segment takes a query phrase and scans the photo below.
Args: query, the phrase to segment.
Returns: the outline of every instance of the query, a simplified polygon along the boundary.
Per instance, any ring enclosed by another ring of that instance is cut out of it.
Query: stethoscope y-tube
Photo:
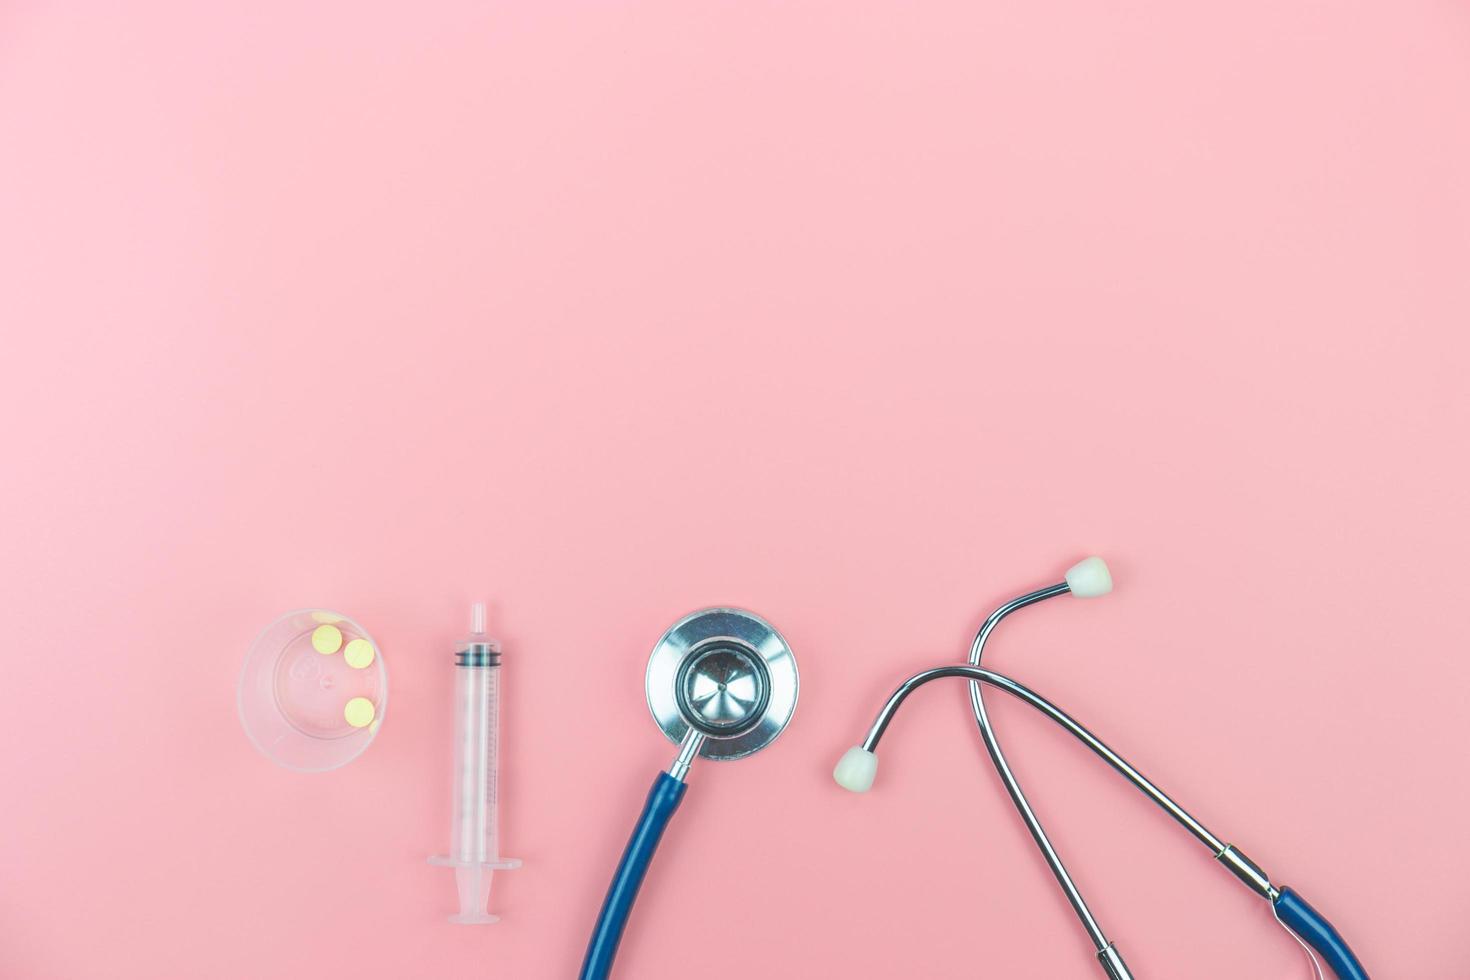
[[[987,618],[971,647],[970,664],[939,667],[913,675],[896,689],[879,712],[861,746],[848,750],[833,775],[845,787],[861,793],[871,786],[877,768],[876,748],[900,706],[917,687],[942,677],[960,677],[970,680],[972,708],[993,762],[1024,821],[1097,950],[1100,965],[1112,980],[1132,980],[1132,975],[1113,944],[1106,937],[1062,863],[1006,761],[992,729],[979,691],[982,684],[996,687],[1032,706],[1076,737],[1194,836],[1243,883],[1272,904],[1277,919],[1321,955],[1341,980],[1368,980],[1366,971],[1330,923],[1289,888],[1276,888],[1263,870],[1235,846],[1224,842],[1144,775],[1070,715],[1039,694],[1016,681],[978,666],[986,639],[1001,619],[1018,609],[1069,591],[1082,597],[1105,594],[1112,586],[1106,567],[1099,559],[1088,559],[1068,573],[1068,582],[1027,593],[1001,606]]]

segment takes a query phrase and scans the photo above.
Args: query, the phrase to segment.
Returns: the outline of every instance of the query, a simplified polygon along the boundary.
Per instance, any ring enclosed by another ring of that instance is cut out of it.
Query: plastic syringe
[[[521,867],[521,860],[500,857],[498,835],[498,725],[499,721],[501,645],[486,634],[485,604],[473,605],[471,633],[456,650],[454,774],[454,790],[450,853],[429,858],[430,863],[454,868],[460,909],[449,921],[461,924],[484,924],[499,921],[488,909],[493,871]]]

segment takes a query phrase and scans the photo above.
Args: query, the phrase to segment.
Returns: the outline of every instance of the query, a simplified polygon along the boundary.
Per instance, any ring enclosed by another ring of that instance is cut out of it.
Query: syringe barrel
[[[455,795],[451,834],[451,857],[457,862],[493,862],[499,859],[498,836],[498,737],[500,686],[499,651],[493,658],[472,658],[468,664],[462,654],[456,669],[455,692],[456,706],[455,729]]]

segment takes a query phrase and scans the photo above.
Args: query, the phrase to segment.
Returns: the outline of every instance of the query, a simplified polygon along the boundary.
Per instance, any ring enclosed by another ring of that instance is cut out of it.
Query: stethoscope
[[[652,650],[644,680],[648,707],[664,735],[679,746],[674,762],[655,778],[644,807],[610,883],[579,974],[580,980],[606,980],[633,905],[664,830],[687,790],[685,779],[696,756],[717,761],[744,758],[769,745],[784,730],[794,711],[800,682],[791,648],[773,626],[753,613],[733,608],[711,608],[688,615],[669,628]]]
[[[1000,621],[1017,610],[1059,595],[1098,596],[1111,592],[1112,579],[1104,561],[1093,556],[1070,568],[1063,582],[1021,595],[1000,606],[985,619],[971,646],[967,665],[941,666],[908,677],[887,699],[861,745],[848,749],[834,769],[834,779],[847,789],[862,793],[871,787],[877,768],[876,749],[900,705],[919,687],[940,677],[968,678],[972,712],[992,761],[1020,815],[1097,951],[1096,956],[1111,980],[1133,980],[1114,944],[1108,939],[1061,860],[1019,784],[1002,751],[986,711],[981,684],[994,686],[1034,707],[1075,736],[1185,828],[1252,891],[1269,902],[1278,921],[1301,942],[1310,956],[1314,948],[1341,980],[1367,980],[1368,975],[1346,943],[1328,921],[1290,888],[1277,888],[1263,869],[1236,847],[1220,839],[1144,775],[1066,712],[1024,685],[979,666],[986,641]]]

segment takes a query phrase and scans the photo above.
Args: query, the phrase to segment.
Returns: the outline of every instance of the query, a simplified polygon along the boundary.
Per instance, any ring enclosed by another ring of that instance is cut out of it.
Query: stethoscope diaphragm
[[[735,608],[719,607],[700,610],[685,616],[668,629],[652,649],[645,678],[647,702],[656,723],[670,741],[681,744],[692,727],[706,736],[699,750],[699,757],[716,760],[738,759],[751,754],[771,743],[789,723],[797,702],[799,680],[794,656],[787,642],[771,624],[753,613]]]

